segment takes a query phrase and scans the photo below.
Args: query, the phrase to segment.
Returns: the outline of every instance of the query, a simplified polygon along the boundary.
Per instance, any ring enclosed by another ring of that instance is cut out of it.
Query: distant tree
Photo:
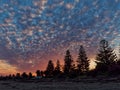
[[[54,72],[55,77],[56,76],[60,75],[61,71],[60,68],[60,64],[59,60],[57,60],[55,69]]]
[[[21,76],[23,79],[27,79],[28,77],[29,76],[25,73],[27,72],[23,72]]]
[[[49,60],[45,73],[45,76],[48,77],[53,77],[54,68],[54,64],[53,64],[52,60]]]
[[[41,71],[41,77],[44,77],[44,71]]]
[[[56,65],[55,70],[59,72],[60,72],[60,61],[58,59]]]
[[[66,75],[70,74],[72,68],[73,62],[72,57],[69,50],[67,50],[66,53],[64,61],[64,74]]]
[[[104,40],[101,40],[100,43],[99,51],[96,58],[96,64],[97,62],[96,70],[102,72],[106,72],[109,71],[112,67],[114,63],[115,65],[115,63],[117,59],[116,55],[111,47],[109,46],[108,41]]]
[[[33,78],[33,76],[31,72],[29,72],[29,76],[28,74],[29,79]]]
[[[15,75],[13,73],[12,78],[13,79],[15,79]]]
[[[0,76],[0,80],[3,80],[4,77],[2,76]]]
[[[37,77],[40,77],[41,76],[41,72],[42,71],[38,70],[36,72]]]
[[[84,48],[81,44],[79,51],[77,62],[77,69],[79,74],[82,73],[88,72],[89,68],[89,61]]]
[[[17,73],[16,75],[16,79],[20,79],[21,77],[20,73]]]
[[[12,75],[10,74],[9,73],[8,79],[12,79]]]

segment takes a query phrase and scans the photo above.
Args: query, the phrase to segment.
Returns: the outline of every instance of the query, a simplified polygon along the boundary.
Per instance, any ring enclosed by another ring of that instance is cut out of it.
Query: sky
[[[80,45],[83,45],[89,58],[91,61],[95,60],[96,53],[97,53],[100,40],[104,39],[108,40],[110,44],[115,50],[116,54],[118,54],[118,47],[120,43],[120,0],[0,0],[0,74],[6,74],[20,72],[35,72],[37,69],[44,70],[47,64],[48,60],[52,60],[55,61],[59,59],[62,64],[64,59],[65,52],[68,48],[69,49],[71,53],[74,60],[75,62],[77,57],[77,56]],[[92,61],[91,66],[94,66],[94,63]]]

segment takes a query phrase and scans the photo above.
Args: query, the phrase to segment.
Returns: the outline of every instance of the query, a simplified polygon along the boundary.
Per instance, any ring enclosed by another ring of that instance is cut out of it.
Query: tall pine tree
[[[79,75],[81,73],[83,73],[88,72],[89,68],[89,61],[84,48],[81,44],[79,51],[77,62],[77,67]]]
[[[96,58],[96,64],[97,62],[96,70],[103,72],[105,72],[109,70],[109,67],[110,69],[112,65],[115,64],[115,63],[117,59],[116,54],[115,54],[113,49],[109,46],[108,41],[105,40],[101,40],[100,42],[99,51]]]
[[[69,50],[67,50],[66,53],[64,61],[64,73],[67,75],[71,72],[73,60],[72,61],[72,57]]]
[[[45,73],[46,77],[53,77],[54,67],[54,65],[52,61],[53,60],[49,60]]]

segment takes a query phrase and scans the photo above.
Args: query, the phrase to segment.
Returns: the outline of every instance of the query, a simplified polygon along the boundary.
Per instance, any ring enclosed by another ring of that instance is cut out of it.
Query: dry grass
[[[89,83],[81,82],[33,82],[27,83],[29,82],[24,82],[8,81],[0,81],[0,90],[120,90],[120,83],[118,82],[103,82],[105,83],[97,82],[90,83],[88,82]]]

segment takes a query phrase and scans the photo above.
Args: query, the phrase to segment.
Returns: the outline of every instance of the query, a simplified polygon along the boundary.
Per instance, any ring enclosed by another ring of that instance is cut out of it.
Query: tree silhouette
[[[44,71],[41,71],[41,77],[44,77]]]
[[[116,75],[119,75],[120,73],[120,46],[119,44],[118,53],[118,59],[117,60],[115,65],[114,63],[114,67],[113,65],[111,69],[113,69],[111,71],[113,76],[113,72],[115,76]]]
[[[41,75],[41,74],[40,70],[37,70],[36,73],[37,77],[40,77]]]
[[[102,72],[107,72],[111,67],[112,69],[111,65],[112,67],[113,63],[114,65],[117,59],[116,55],[111,47],[109,46],[108,41],[104,40],[101,40],[100,43],[99,51],[96,58],[96,64],[97,62],[96,70]]]
[[[12,79],[12,75],[10,74],[9,73],[8,79]]]
[[[31,72],[29,72],[29,76],[28,74],[29,79],[33,78],[33,76]]]
[[[20,79],[21,77],[20,73],[17,73],[16,75],[16,79]]]
[[[15,75],[13,73],[12,78],[13,79],[15,79]]]
[[[72,57],[69,50],[67,50],[66,53],[64,61],[64,74],[68,75],[69,74],[70,74],[72,67],[73,62]]]
[[[45,76],[48,77],[53,77],[54,68],[54,64],[53,64],[52,60],[49,60],[45,73]]]
[[[89,68],[89,61],[84,48],[81,44],[79,51],[77,62],[77,64],[78,74],[88,72]]]
[[[55,70],[59,72],[60,72],[60,61],[58,59],[56,65]]]
[[[54,72],[54,76],[56,76],[60,75],[61,71],[60,68],[60,64],[59,60],[57,60],[56,65]]]
[[[23,79],[27,79],[28,77],[29,76],[25,73],[27,72],[23,72],[21,76]]]
[[[78,76],[78,71],[76,67],[75,63],[72,63],[72,65],[71,70],[69,76],[70,78],[74,78]]]

